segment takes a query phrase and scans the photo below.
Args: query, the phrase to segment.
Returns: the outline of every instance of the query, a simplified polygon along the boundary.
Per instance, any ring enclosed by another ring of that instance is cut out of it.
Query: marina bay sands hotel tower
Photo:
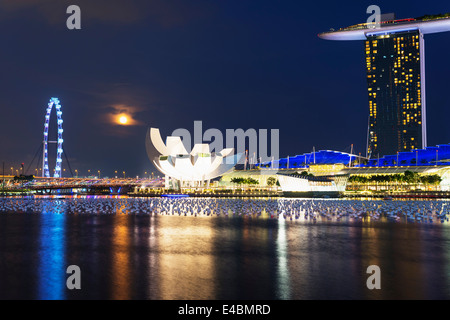
[[[367,158],[374,158],[385,155],[392,155],[398,152],[414,150],[427,147],[426,122],[425,65],[425,50],[424,35],[434,33],[450,31],[450,14],[431,16],[424,16],[419,18],[396,20],[393,14],[386,14],[381,16],[379,24],[365,23],[326,32],[319,34],[320,38],[328,40],[365,40],[366,65],[369,105],[369,118],[367,144]]]

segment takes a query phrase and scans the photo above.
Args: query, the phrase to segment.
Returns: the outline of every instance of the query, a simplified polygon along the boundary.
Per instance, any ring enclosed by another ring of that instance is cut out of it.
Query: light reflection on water
[[[39,290],[38,299],[51,300],[60,300],[65,298],[66,286],[66,282],[65,249],[65,215],[56,212],[52,213],[47,212],[43,212],[41,218],[40,234],[39,238],[40,242],[39,259]]]
[[[276,253],[278,258],[277,273],[278,280],[277,285],[277,296],[284,300],[290,299],[290,290],[291,292],[290,284],[290,280],[288,264],[288,251],[286,235],[286,221],[280,218],[278,228],[278,233],[276,245]]]
[[[63,199],[47,203],[42,213],[7,212],[0,215],[0,299],[275,299],[450,299],[450,230],[448,224],[424,224],[381,221],[319,221],[315,223],[303,220],[273,219],[251,216],[172,216],[122,213],[122,203],[117,203],[115,214],[92,214],[66,213]],[[82,289],[78,291],[66,289],[66,268],[73,263],[81,267]],[[381,267],[382,290],[366,289],[367,267],[374,264]]]
[[[113,226],[112,247],[115,248],[113,252],[112,267],[112,274],[115,275],[112,279],[111,287],[112,293],[112,299],[121,300],[130,299],[131,297],[130,279],[132,276],[130,268],[130,251],[131,233],[134,230],[130,230],[129,221],[125,215],[115,215],[112,222]]]

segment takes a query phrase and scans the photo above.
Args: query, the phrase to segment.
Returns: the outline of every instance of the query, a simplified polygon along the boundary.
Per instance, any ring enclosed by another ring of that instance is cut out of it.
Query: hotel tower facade
[[[374,158],[427,147],[425,75],[425,53],[424,34],[437,32],[450,31],[450,17],[444,15],[411,19],[381,21],[379,28],[371,28],[370,24],[360,24],[335,31],[326,32],[318,35],[323,39],[332,40],[365,40],[365,50],[369,111],[367,139],[367,158]]]

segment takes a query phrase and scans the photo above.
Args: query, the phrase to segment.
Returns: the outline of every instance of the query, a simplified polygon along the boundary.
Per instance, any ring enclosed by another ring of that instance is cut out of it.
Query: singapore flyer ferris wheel
[[[43,153],[42,176],[49,178],[50,174],[48,160],[48,143],[57,143],[57,152],[56,163],[53,178],[60,178],[61,176],[62,161],[63,147],[62,148],[63,140],[62,136],[63,132],[62,124],[63,123],[61,107],[59,99],[52,97],[48,105],[45,117],[44,128]],[[48,141],[49,131],[49,125],[51,112],[54,106],[55,107],[57,119],[57,141]]]

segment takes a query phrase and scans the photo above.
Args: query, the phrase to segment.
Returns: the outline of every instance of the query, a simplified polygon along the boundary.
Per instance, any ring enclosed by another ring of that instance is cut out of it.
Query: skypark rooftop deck
[[[323,39],[328,40],[336,40],[340,41],[351,40],[366,40],[366,35],[375,34],[385,34],[418,29],[424,34],[436,33],[450,31],[450,13],[439,15],[428,15],[418,18],[412,18],[396,20],[382,21],[379,28],[374,28],[374,23],[363,23],[335,30],[332,29],[329,31],[321,33],[318,36]]]

